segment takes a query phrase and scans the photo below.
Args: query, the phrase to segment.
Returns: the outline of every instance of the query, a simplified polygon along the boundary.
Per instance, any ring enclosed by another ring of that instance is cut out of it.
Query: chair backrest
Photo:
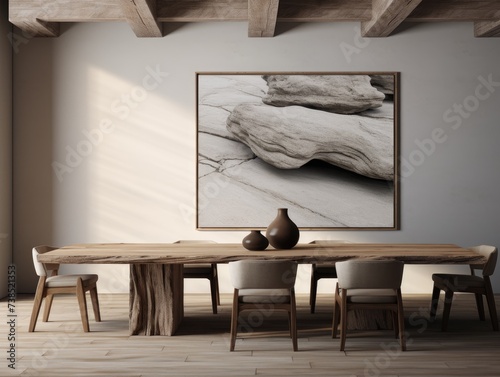
[[[483,276],[490,276],[494,273],[497,261],[498,255],[498,251],[496,247],[488,245],[480,245],[470,248],[475,252],[483,256],[488,259],[484,265],[471,265],[471,268],[476,269],[482,269]]]
[[[277,289],[292,288],[295,283],[297,271],[297,262],[289,261],[279,261],[241,260],[243,261],[229,262],[229,267],[230,279],[235,289]]]
[[[36,272],[38,276],[50,276],[50,271],[57,271],[59,266],[56,264],[44,264],[39,262],[37,258],[39,254],[42,254],[57,248],[51,246],[41,245],[42,246],[37,246],[32,249],[32,254],[34,266]]]
[[[394,260],[347,260],[349,261],[337,262],[336,265],[338,280],[338,284],[340,288],[349,289],[396,289],[400,288],[402,280],[404,264],[403,262]]]

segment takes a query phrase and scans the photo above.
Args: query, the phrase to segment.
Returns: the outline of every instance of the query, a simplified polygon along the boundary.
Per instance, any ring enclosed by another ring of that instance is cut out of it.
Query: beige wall
[[[0,297],[4,297],[7,293],[7,275],[8,271],[7,266],[11,263],[12,249],[12,136],[12,59],[11,46],[7,37],[11,31],[11,27],[8,21],[7,8],[7,2],[3,2],[0,6],[0,114]]]
[[[30,249],[37,244],[61,245],[82,242],[170,242],[180,239],[208,239],[239,242],[247,232],[200,232],[195,230],[195,218],[182,210],[195,206],[195,71],[401,71],[401,155],[404,163],[401,187],[401,231],[302,232],[301,243],[316,239],[345,239],[355,241],[456,243],[464,246],[485,243],[500,245],[498,226],[500,173],[498,159],[500,87],[493,86],[476,99],[475,92],[483,77],[500,83],[500,38],[474,39],[471,24],[440,23],[409,26],[393,37],[364,40],[359,37],[359,25],[353,23],[290,25],[275,38],[247,38],[247,23],[200,23],[175,26],[163,39],[136,38],[125,22],[63,26],[63,34],[57,39],[34,39],[25,44],[15,56],[15,260],[20,271],[20,291],[34,291],[36,280],[31,263]],[[98,271],[101,291],[128,291],[127,266],[83,266],[66,267],[66,271]],[[431,290],[430,274],[443,266],[409,266],[405,271],[404,291],[427,293]],[[148,74],[148,66],[165,73],[156,89],[141,92],[142,79]],[[309,288],[308,268],[301,265],[297,292],[307,292]],[[226,267],[221,265],[221,290],[230,292]],[[187,285],[187,291],[208,291],[208,284],[198,282]],[[69,170],[58,177],[52,169],[52,163],[66,164]],[[438,143],[429,141],[438,128],[447,136]],[[456,116],[453,109],[464,102],[471,111]],[[121,100],[135,93],[137,99],[125,106]],[[321,281],[320,290],[332,292],[333,287]],[[500,281],[498,273],[494,278],[495,290],[500,292]],[[89,150],[88,133],[95,136]],[[80,146],[83,156],[73,155]]]

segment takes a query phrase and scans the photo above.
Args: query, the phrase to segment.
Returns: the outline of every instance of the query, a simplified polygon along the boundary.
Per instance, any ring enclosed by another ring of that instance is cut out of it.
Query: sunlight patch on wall
[[[92,124],[105,125],[100,127],[101,133],[95,132],[96,138],[102,141],[89,160],[88,179],[88,201],[90,228],[88,237],[105,242],[143,242],[168,241],[176,236],[169,234],[179,221],[178,202],[189,202],[194,194],[194,140],[190,139],[195,132],[189,114],[166,97],[168,78],[155,83],[146,67],[143,79],[135,84],[97,68],[88,68],[89,92],[88,105]],[[193,181],[192,191],[178,188],[190,187],[188,181]]]

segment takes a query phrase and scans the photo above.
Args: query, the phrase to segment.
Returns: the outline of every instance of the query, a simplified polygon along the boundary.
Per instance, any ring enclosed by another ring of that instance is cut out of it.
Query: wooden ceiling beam
[[[46,22],[41,20],[35,19],[25,19],[23,20],[19,19],[11,20],[9,21],[22,30],[25,35],[32,37],[58,37],[60,34],[60,28],[59,23],[51,22]]]
[[[195,22],[218,21],[244,21],[248,20],[248,0],[185,0],[181,1],[175,0],[158,0],[158,20],[164,22]]]
[[[150,35],[159,36],[162,22],[244,21],[250,20],[249,32],[271,34],[275,21],[280,22],[330,22],[343,21],[364,22],[368,32],[380,35],[394,26],[395,22],[391,17],[395,15],[399,23],[403,20],[408,22],[461,21],[476,22],[479,36],[492,36],[496,34],[496,23],[500,18],[500,0],[423,0],[405,19],[404,16],[408,9],[403,4],[415,4],[413,0],[374,0],[378,2],[391,5],[379,14],[372,15],[372,0],[317,0],[310,2],[299,0],[280,0],[277,16],[264,14],[254,11],[249,2],[261,4],[260,10],[265,9],[265,4],[270,6],[279,1],[275,0],[138,0],[53,0],[9,0],[9,18],[11,22],[33,35],[48,36],[55,36],[59,35],[57,22],[124,21],[128,21],[137,35]],[[124,12],[125,6],[132,7],[132,11]]]
[[[426,22],[457,21],[464,21],[495,20],[500,18],[500,0],[476,0],[472,1],[468,0],[422,0],[421,4],[408,16],[407,21]]]
[[[118,0],[123,12],[123,14],[129,24],[137,37],[163,37],[162,25],[156,18],[157,0]]]
[[[248,0],[248,37],[273,37],[275,33],[279,4],[279,0]]]
[[[390,35],[396,27],[400,25],[408,16],[420,3],[423,0],[373,0],[372,5],[372,19],[361,23],[361,33],[363,37],[386,37]]]
[[[475,37],[500,37],[500,18],[499,20],[493,21],[489,21],[475,22],[474,25],[474,31]]]
[[[101,0],[97,1],[87,0],[9,0],[9,16],[13,23],[17,20],[33,19],[37,19],[49,22],[80,22],[103,21],[125,21],[121,7],[117,2],[119,0]]]
[[[369,20],[371,15],[371,0],[316,0],[312,2],[305,2],[301,0],[280,0],[277,21],[294,22],[315,22],[352,21]],[[249,19],[249,4],[256,0],[186,0],[182,1],[172,0],[159,0],[158,19],[163,22],[245,21]]]

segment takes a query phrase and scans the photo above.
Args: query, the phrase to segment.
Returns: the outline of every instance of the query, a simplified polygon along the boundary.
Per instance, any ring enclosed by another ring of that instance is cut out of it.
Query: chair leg
[[[496,308],[494,295],[489,277],[485,277],[485,287],[486,293],[485,293],[487,301],[490,317],[492,324],[493,330],[495,331],[499,331],[499,326]]]
[[[404,315],[401,309],[398,312],[398,319],[399,337],[401,349],[402,351],[406,351],[406,343],[404,325]]]
[[[94,316],[96,322],[101,322],[100,311],[98,298],[97,289],[96,287],[95,287],[90,290],[90,294],[93,308]]]
[[[230,351],[234,351],[236,339],[237,328],[238,322],[239,311],[238,304],[239,306],[238,298],[239,300],[238,293],[238,289],[234,289],[233,302],[231,320],[230,342]]]
[[[83,288],[83,283],[81,278],[78,278],[77,283],[76,290],[76,294],[80,310],[80,311],[82,322],[84,332],[89,332],[89,327],[87,311],[87,306],[86,301],[85,292]]]
[[[401,292],[400,288],[397,293],[398,313],[397,312],[398,318],[398,327],[399,337],[401,349],[402,351],[406,351],[405,327],[404,324],[404,311],[401,293]]]
[[[449,290],[448,289],[445,293],[445,297],[443,314],[442,325],[442,331],[446,331],[451,310],[451,307],[453,299],[453,291]]]
[[[440,292],[440,288],[439,288],[435,285],[434,284],[432,295],[430,313],[430,320],[431,322],[435,320],[439,301]]]
[[[334,306],[333,324],[332,329],[332,338],[336,338],[338,327],[338,326],[340,322],[340,318],[341,314],[340,310],[341,310],[338,300],[337,294],[336,294]]]
[[[213,314],[217,314],[217,300],[218,302],[217,295],[217,279],[216,275],[210,278],[210,284],[211,296],[212,308]]]
[[[213,264],[213,272],[215,283],[216,291],[217,305],[220,305],[220,294],[218,278],[218,273],[217,264]]]
[[[29,326],[29,332],[34,332],[36,324],[37,319],[39,314],[44,294],[46,276],[42,276],[39,280],[37,287],[36,292],[34,299],[33,307]]]
[[[43,322],[47,322],[48,320],[52,304],[54,295],[51,294],[46,296],[44,310],[43,318]]]
[[[310,311],[313,315],[315,313],[315,309],[317,292],[317,288],[318,280],[317,281],[314,275],[314,272],[312,272],[311,275],[310,295]]]
[[[478,293],[473,294],[475,295],[476,305],[478,310],[479,318],[481,321],[485,321],[485,315],[483,299],[482,294]]]
[[[395,333],[395,337],[397,340],[399,333],[399,321],[398,312],[394,311],[391,311],[391,315],[392,319],[394,332]]]
[[[290,329],[292,337],[293,352],[298,351],[297,329],[296,316],[296,307],[295,294],[292,287],[290,302],[291,307],[290,312]]]
[[[342,291],[341,316],[341,334],[340,351],[344,351],[345,350],[345,346],[347,330],[347,298],[346,291],[344,288]]]

